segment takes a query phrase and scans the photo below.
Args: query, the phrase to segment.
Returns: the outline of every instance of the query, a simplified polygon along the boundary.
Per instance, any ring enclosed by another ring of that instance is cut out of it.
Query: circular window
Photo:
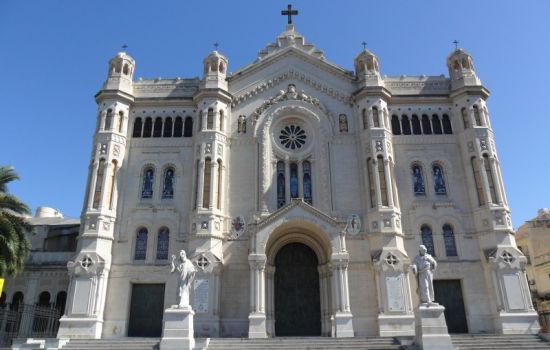
[[[294,125],[286,125],[280,132],[279,138],[280,142],[285,148],[294,150],[295,149],[300,149],[306,142],[307,136],[305,132],[300,126]]]

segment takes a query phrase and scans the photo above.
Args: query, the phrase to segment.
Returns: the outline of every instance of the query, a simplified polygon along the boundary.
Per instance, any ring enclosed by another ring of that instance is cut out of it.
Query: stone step
[[[289,337],[287,338],[251,339],[244,338],[240,339],[222,338],[215,338],[211,339],[207,349],[212,350],[263,349],[276,350],[308,350],[335,349],[390,350],[398,350],[402,347],[395,338],[371,337],[342,338],[338,339],[334,338],[306,337]]]
[[[127,350],[149,350],[158,349],[158,346],[160,339],[156,338],[127,338],[123,339],[101,339],[95,340],[73,339],[61,349],[64,350],[102,350],[106,349]]]
[[[463,334],[459,335],[451,335],[453,345],[457,346],[460,350],[501,350],[506,349],[523,350],[550,349],[550,343],[544,341],[536,335],[509,335],[487,334]]]

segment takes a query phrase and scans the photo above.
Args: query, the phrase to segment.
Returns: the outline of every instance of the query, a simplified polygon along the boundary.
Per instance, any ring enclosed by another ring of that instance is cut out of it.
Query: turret
[[[205,58],[203,62],[204,66],[204,74],[203,87],[207,89],[216,88],[227,90],[228,87],[226,79],[226,74],[228,65],[228,61],[226,57],[221,54],[217,51],[214,51]]]
[[[119,52],[117,55],[110,59],[109,66],[108,77],[103,86],[103,90],[120,90],[127,93],[132,94],[133,90],[132,82],[135,65],[134,59],[125,52]]]
[[[477,86],[481,85],[481,80],[476,76],[472,57],[462,49],[457,48],[447,57],[447,65],[451,81],[452,91],[462,87],[471,86]]]
[[[359,83],[363,86],[383,86],[383,82],[381,78],[380,73],[379,64],[377,56],[365,48],[362,52],[361,52],[355,57],[354,62],[355,72]]]

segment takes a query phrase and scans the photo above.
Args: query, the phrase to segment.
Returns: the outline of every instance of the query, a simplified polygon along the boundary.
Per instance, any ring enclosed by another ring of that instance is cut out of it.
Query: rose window
[[[279,137],[281,143],[285,148],[294,150],[295,149],[300,149],[306,142],[307,136],[305,132],[300,126],[294,125],[286,125],[281,131]]]

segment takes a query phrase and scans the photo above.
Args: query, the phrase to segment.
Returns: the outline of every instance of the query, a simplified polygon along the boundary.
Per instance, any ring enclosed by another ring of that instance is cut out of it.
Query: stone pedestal
[[[263,313],[251,313],[249,316],[249,331],[248,338],[267,338],[266,319],[266,315]]]
[[[447,327],[444,315],[445,308],[438,304],[430,304],[430,306],[425,305],[421,305],[414,310],[415,314],[415,320],[416,324],[415,329],[415,343],[421,350],[452,350],[454,349]]]
[[[193,318],[195,313],[190,306],[184,308],[180,308],[173,306],[165,310],[163,320],[163,327],[162,338],[160,344],[160,350],[192,350],[195,344],[194,335]]]
[[[334,330],[333,337],[339,338],[354,337],[353,322],[352,323],[353,318],[352,314],[348,312],[337,312],[334,316],[333,320],[334,324]]]

